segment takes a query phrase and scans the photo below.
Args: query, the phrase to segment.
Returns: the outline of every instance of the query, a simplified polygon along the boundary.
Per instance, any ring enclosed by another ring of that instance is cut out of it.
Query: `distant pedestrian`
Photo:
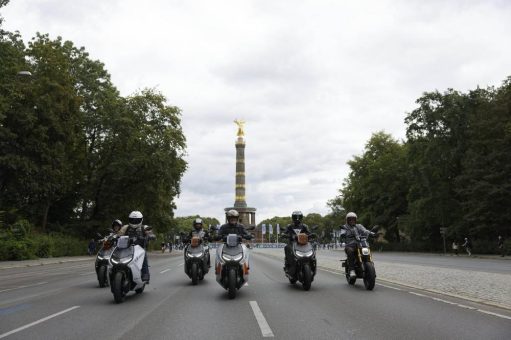
[[[466,251],[469,257],[470,256],[471,256],[472,243],[470,239],[467,237],[466,236],[464,244],[461,246],[465,247]]]
[[[504,240],[500,234],[498,237],[498,248],[501,255],[501,257],[503,257],[505,256],[504,241]]]
[[[458,253],[458,249],[459,247],[457,241],[454,240],[452,244],[452,249],[454,254],[457,256],[459,255]]]
[[[89,256],[91,256],[95,253],[96,245],[94,239],[91,239],[88,245],[88,252]]]

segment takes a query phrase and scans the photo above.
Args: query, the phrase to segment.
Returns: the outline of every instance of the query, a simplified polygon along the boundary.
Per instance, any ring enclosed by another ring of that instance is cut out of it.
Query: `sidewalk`
[[[19,268],[41,266],[53,264],[87,261],[95,262],[96,256],[75,256],[65,257],[45,258],[41,258],[32,260],[12,261],[0,261],[0,270],[15,268]],[[153,251],[149,252],[149,256],[182,256],[182,251],[176,250],[169,254],[168,252],[162,253],[159,251]]]
[[[511,275],[507,274],[462,270],[432,266],[398,263],[381,260],[376,260],[375,264],[377,276],[377,280],[408,286],[414,288],[447,295],[511,310]],[[337,272],[342,276],[340,260],[322,256],[321,251],[316,254],[318,267],[331,271]],[[255,253],[278,258],[283,260],[284,256],[283,251],[279,249],[256,249]],[[340,279],[345,282],[344,277]]]

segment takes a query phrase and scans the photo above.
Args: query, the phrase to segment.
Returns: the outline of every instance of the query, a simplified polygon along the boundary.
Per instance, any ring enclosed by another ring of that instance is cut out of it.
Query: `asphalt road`
[[[437,254],[415,253],[410,253],[378,252],[373,250],[373,256],[375,261],[392,262],[406,264],[429,266],[472,271],[487,272],[507,274],[511,274],[511,257],[506,257],[502,258],[498,257],[479,257],[475,256],[471,257],[466,256],[464,253],[460,252],[460,256],[445,255]],[[345,257],[343,250],[320,250],[318,254],[332,258],[338,258]]]
[[[262,254],[252,254],[250,283],[239,291],[235,300],[229,300],[225,290],[216,283],[212,272],[196,287],[183,272],[181,256],[158,255],[150,254],[152,282],[140,296],[130,293],[123,304],[115,304],[109,288],[98,288],[92,260],[24,268],[0,269],[0,339],[89,339],[93,338],[112,339],[260,339],[264,336],[282,339],[509,339],[511,332],[511,311],[486,306],[388,284],[378,284],[373,291],[366,291],[360,281],[352,288],[337,274],[320,269],[310,291],[304,292],[300,285],[290,285],[282,273],[282,261]]]

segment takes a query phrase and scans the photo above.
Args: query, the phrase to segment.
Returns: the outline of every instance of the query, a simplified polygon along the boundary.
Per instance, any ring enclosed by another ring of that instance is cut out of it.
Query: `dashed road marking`
[[[63,314],[78,308],[81,306],[74,306],[72,307],[57,313],[53,314],[41,319],[21,327],[15,329],[6,333],[2,334],[0,334],[0,339],[4,338],[10,335],[18,332],[38,324],[46,321],[55,317]]]
[[[184,264],[185,263],[182,263],[178,264],[178,266],[183,266]]]
[[[380,286],[391,289],[399,291],[402,291],[402,289],[395,287],[390,286],[379,283],[376,284],[379,286]]]
[[[166,269],[160,272],[160,274],[162,274],[166,272],[171,270],[171,268],[167,268],[169,269]]]
[[[261,331],[263,337],[274,337],[274,335],[262,312],[259,307],[256,301],[249,301],[251,307],[255,316]]]

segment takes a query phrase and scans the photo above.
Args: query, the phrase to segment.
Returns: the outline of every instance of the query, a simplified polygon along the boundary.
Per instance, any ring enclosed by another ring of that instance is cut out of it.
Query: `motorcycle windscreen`
[[[236,234],[229,234],[227,237],[227,238],[226,242],[229,247],[233,247],[237,246],[239,242],[238,241],[238,235]]]
[[[198,245],[200,246],[192,247],[194,246],[190,247],[187,248],[187,252],[191,254],[198,254],[203,252],[203,248],[202,245]]]
[[[200,244],[200,237],[196,236],[193,236],[191,239],[191,246],[194,247],[198,247]]]
[[[134,251],[133,247],[129,247],[127,248],[116,248],[114,252],[112,253],[111,257],[118,260],[119,259],[131,257],[133,257]]]
[[[306,245],[308,242],[308,235],[304,233],[299,233],[297,236],[297,243],[300,245]]]
[[[129,245],[129,237],[127,236],[122,236],[118,239],[117,243],[117,247],[123,249],[128,247]]]

